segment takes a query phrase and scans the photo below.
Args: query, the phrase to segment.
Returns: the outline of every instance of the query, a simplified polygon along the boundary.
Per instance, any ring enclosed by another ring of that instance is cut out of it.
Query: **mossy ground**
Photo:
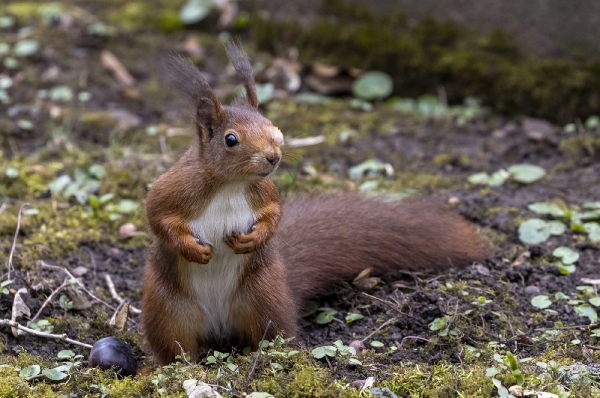
[[[501,371],[496,377],[507,387],[516,383],[515,375],[501,368],[494,356],[510,351],[520,359],[526,387],[557,393],[566,388],[575,396],[591,396],[598,392],[591,383],[566,384],[556,369],[545,372],[532,364],[556,362],[555,367],[597,360],[597,342],[588,318],[578,315],[571,306],[557,299],[548,312],[531,306],[532,291],[552,296],[559,291],[573,299],[588,300],[595,291],[578,289],[582,277],[597,278],[600,248],[583,235],[570,232],[530,248],[518,242],[517,226],[532,215],[526,205],[538,201],[559,200],[573,206],[600,199],[599,131],[582,131],[569,135],[558,129],[532,136],[522,121],[488,114],[461,124],[453,118],[429,119],[396,111],[377,103],[371,111],[358,110],[345,99],[333,99],[323,104],[305,104],[290,99],[272,101],[263,108],[266,115],[289,137],[325,136],[324,144],[287,150],[283,165],[274,178],[284,195],[294,190],[357,189],[405,194],[417,192],[437,197],[478,225],[490,243],[491,255],[484,263],[462,270],[450,269],[442,275],[398,274],[387,277],[367,296],[346,282],[335,293],[317,302],[315,308],[337,310],[334,321],[326,325],[316,324],[314,314],[303,317],[300,348],[277,343],[262,352],[253,375],[249,377],[256,354],[234,353],[233,362],[189,364],[185,362],[165,368],[156,368],[140,333],[138,315],[131,313],[127,331],[118,331],[107,324],[118,303],[110,295],[103,275],[110,275],[118,292],[138,308],[141,296],[141,274],[145,249],[143,206],[146,189],[194,141],[193,132],[187,128],[187,113],[174,102],[176,95],[161,82],[160,61],[166,51],[180,46],[186,35],[197,34],[207,53],[202,61],[225,97],[234,90],[234,81],[224,73],[224,57],[214,34],[181,31],[175,17],[177,6],[162,1],[146,16],[140,3],[104,2],[75,11],[71,27],[43,23],[37,2],[9,4],[8,12],[17,15],[18,24],[7,36],[10,43],[18,40],[17,29],[30,25],[42,48],[35,56],[20,59],[19,70],[0,72],[24,78],[10,89],[13,104],[0,104],[0,257],[4,265],[9,257],[21,204],[28,202],[31,209],[23,216],[14,255],[11,291],[0,295],[0,319],[10,318],[16,289],[26,287],[25,303],[35,312],[53,290],[65,280],[64,272],[43,268],[39,260],[71,270],[88,271],[80,277],[87,289],[110,306],[91,300],[93,306],[67,310],[59,304],[62,293],[73,301],[71,287],[56,295],[41,315],[59,332],[89,344],[111,334],[129,343],[145,370],[134,378],[117,379],[109,372],[85,368],[85,360],[60,382],[18,376],[21,369],[34,364],[47,369],[58,365],[57,352],[68,348],[87,357],[88,349],[24,334],[15,339],[6,326],[0,335],[0,396],[186,396],[181,382],[199,378],[224,395],[241,396],[250,391],[263,391],[278,396],[369,396],[351,384],[374,376],[376,388],[387,388],[399,396],[440,397],[477,397],[498,394],[486,372],[493,366]],[[49,191],[49,183],[66,174],[72,178],[96,163],[104,167],[95,196],[115,195],[97,207]],[[528,186],[510,182],[496,188],[472,186],[467,176],[480,171],[492,172],[522,162],[538,164],[549,172],[546,178]],[[389,324],[364,341],[368,349],[360,358],[360,366],[341,356],[316,361],[310,350],[340,340],[345,344],[366,338],[389,320]],[[124,94],[112,75],[103,69],[99,61],[102,49],[113,51],[136,79],[139,96]],[[349,168],[373,157],[390,164],[396,173],[368,185],[347,178]],[[574,274],[561,276],[551,263],[553,248],[563,245],[579,250],[581,256]],[[90,102],[41,100],[36,91],[62,85],[91,93]],[[90,16],[118,27],[117,37],[95,37],[86,32]],[[121,238],[119,227],[131,222],[142,232],[131,238]],[[54,65],[61,72],[52,79],[40,77]],[[435,331],[430,328],[435,319],[445,319],[447,327]],[[358,312],[365,317],[348,325],[345,315]],[[136,123],[123,124],[123,110],[137,117]],[[33,130],[22,129],[16,121],[25,119],[33,122]],[[515,266],[513,261],[528,249],[531,256]],[[117,209],[124,199],[139,206]],[[473,304],[480,296],[492,301],[482,305]],[[587,346],[593,356],[583,355]]]

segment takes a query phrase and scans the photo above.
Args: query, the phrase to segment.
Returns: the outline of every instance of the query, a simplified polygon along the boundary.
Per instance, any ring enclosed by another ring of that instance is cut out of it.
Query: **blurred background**
[[[369,193],[385,192],[400,197],[417,193],[435,194],[478,220],[485,212],[473,202],[491,200],[484,188],[509,189],[507,181],[535,181],[548,172],[555,177],[545,196],[591,200],[599,195],[598,162],[600,151],[600,48],[598,43],[600,4],[590,0],[576,7],[559,0],[516,2],[485,0],[472,4],[460,0],[434,1],[390,1],[314,0],[300,1],[168,0],[134,1],[103,0],[99,1],[7,1],[0,6],[0,188],[4,210],[26,200],[37,202],[23,226],[54,226],[54,233],[31,237],[54,256],[66,250],[61,238],[60,205],[72,212],[66,219],[84,230],[65,246],[72,249],[87,241],[102,245],[113,242],[120,227],[128,225],[119,242],[145,247],[142,204],[148,187],[195,140],[190,109],[165,79],[170,54],[180,54],[195,62],[224,103],[238,96],[241,88],[223,50],[223,41],[240,38],[254,66],[261,109],[284,133],[288,144],[283,164],[274,179],[284,196],[295,190],[349,189]],[[532,186],[500,199],[518,207],[526,206],[542,187]],[[16,212],[6,211],[3,233],[13,234]],[[515,228],[503,222],[500,234]]]

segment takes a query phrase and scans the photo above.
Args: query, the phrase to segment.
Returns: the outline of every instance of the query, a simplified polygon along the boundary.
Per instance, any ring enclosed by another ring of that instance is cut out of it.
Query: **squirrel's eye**
[[[228,147],[233,147],[237,145],[238,143],[237,137],[233,134],[227,134],[225,138],[225,142]]]

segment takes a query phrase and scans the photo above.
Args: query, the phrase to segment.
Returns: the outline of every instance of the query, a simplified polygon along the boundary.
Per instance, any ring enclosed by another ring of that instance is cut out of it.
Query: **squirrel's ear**
[[[195,65],[188,60],[180,56],[176,55],[171,57],[168,71],[169,79],[182,94],[188,98],[195,108],[195,121],[198,133],[201,140],[210,140],[214,134],[215,127],[222,121],[223,115],[223,108],[212,89],[205,78]]]
[[[197,105],[196,116],[195,123],[196,121],[197,132],[201,139],[205,138],[209,141],[213,138],[215,129],[222,121],[223,109],[213,92],[213,96],[209,98],[204,98],[199,101]]]
[[[254,72],[249,60],[240,43],[237,43],[232,40],[228,40],[224,45],[228,56],[235,69],[238,76],[241,80],[246,90],[246,100],[249,105],[255,108],[258,108],[258,101],[254,78]]]

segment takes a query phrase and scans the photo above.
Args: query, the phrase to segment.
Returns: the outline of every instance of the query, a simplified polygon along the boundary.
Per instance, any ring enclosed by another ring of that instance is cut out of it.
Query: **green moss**
[[[584,157],[595,157],[600,151],[600,136],[594,135],[579,135],[569,138],[565,138],[560,142],[559,149],[567,161],[576,162]]]

